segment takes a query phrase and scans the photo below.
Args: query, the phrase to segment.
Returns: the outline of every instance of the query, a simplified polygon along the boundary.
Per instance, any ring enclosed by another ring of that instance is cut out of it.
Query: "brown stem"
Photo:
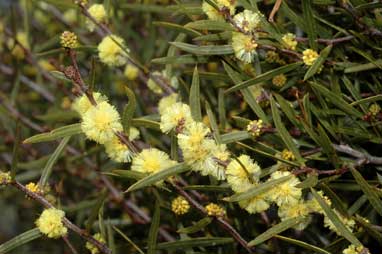
[[[74,224],[68,219],[65,216],[62,220],[63,224],[68,228],[79,235],[83,239],[97,247],[100,252],[106,254],[110,254],[112,253],[110,249],[104,244],[100,242],[94,238],[87,232]],[[29,191],[25,186],[20,183],[16,181],[15,181],[11,183],[10,184],[18,189],[27,195],[27,196],[43,205],[46,208],[54,208],[54,206],[49,203],[44,197],[36,193]]]
[[[275,4],[274,5],[272,10],[268,19],[269,22],[273,23],[274,21],[274,17],[279,9],[282,3],[282,0],[276,0]]]
[[[219,217],[215,217],[215,219],[222,228],[226,231],[243,247],[250,253],[253,253],[253,250],[249,247],[247,242],[230,224],[223,218]],[[204,207],[198,202],[193,198],[176,183],[172,183],[172,186],[176,189],[178,193],[184,197],[188,202],[203,214],[207,216],[208,216],[208,214]]]

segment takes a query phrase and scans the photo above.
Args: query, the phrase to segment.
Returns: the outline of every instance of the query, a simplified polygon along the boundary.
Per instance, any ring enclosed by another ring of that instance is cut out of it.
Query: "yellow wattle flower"
[[[63,211],[55,208],[48,208],[50,209],[45,209],[38,219],[35,222],[41,233],[45,234],[47,237],[52,238],[58,238],[66,235],[68,230],[67,229],[63,223],[62,220],[64,218],[65,214]]]
[[[121,66],[125,64],[126,64],[129,51],[129,49],[125,46],[125,42],[124,41],[121,37],[114,35],[109,35],[105,37],[104,37],[102,41],[99,43],[98,48],[98,55],[101,61],[105,64],[109,66]],[[126,52],[121,48],[123,48],[128,52]]]

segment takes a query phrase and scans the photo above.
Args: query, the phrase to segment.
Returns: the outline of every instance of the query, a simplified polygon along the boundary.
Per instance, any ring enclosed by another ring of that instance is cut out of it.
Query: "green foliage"
[[[262,1],[256,0],[115,0],[91,1],[50,0],[0,1],[0,194],[0,253],[28,253],[37,251],[51,253],[89,253],[92,248],[100,253],[260,253],[341,253],[352,244],[359,254],[378,253],[382,247],[382,172],[382,112],[381,108],[382,92],[382,4],[377,1],[289,0]],[[70,233],[61,239],[47,239],[34,224],[42,210],[52,206],[66,212],[63,222]],[[61,33],[71,31],[77,36],[78,46],[70,49],[61,47]],[[94,3],[102,4],[105,12],[89,9]],[[106,109],[97,109],[102,102]]]

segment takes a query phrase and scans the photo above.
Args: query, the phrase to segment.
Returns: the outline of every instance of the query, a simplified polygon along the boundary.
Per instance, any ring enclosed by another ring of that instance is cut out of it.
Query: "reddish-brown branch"
[[[235,240],[236,241],[250,253],[253,253],[253,250],[248,246],[248,242],[222,217],[215,217],[215,219],[221,227],[231,235]],[[176,189],[178,193],[184,197],[189,203],[203,214],[207,216],[208,216],[208,214],[205,208],[197,201],[193,198],[184,190],[176,183],[172,183],[172,186]]]

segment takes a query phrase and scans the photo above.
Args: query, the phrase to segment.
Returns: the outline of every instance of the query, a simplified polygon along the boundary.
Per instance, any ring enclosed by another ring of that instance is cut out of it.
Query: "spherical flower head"
[[[85,248],[86,247],[91,253],[92,254],[98,254],[100,253],[98,248],[96,246],[89,242],[86,242]],[[106,242],[105,240],[100,233],[97,233],[93,235],[93,238],[97,240],[99,242],[105,244]]]
[[[267,200],[265,195],[263,193],[252,198],[245,200],[243,200],[239,202],[239,206],[247,211],[248,213],[253,214],[259,213],[267,210],[270,206],[269,202]],[[242,192],[248,190],[252,186],[247,186],[247,189],[244,189],[239,192]],[[256,185],[252,185],[253,187]]]
[[[272,84],[278,87],[281,87],[286,83],[287,79],[285,75],[284,74],[281,74],[274,76],[272,80]]]
[[[209,204],[205,206],[206,211],[209,216],[220,217],[224,217],[226,213],[225,209],[218,205],[214,203],[209,203]]]
[[[106,142],[111,141],[114,136],[116,132],[124,130],[120,121],[120,116],[116,109],[106,101],[100,103],[96,106],[92,106],[83,116],[81,126],[82,130],[88,138],[97,142],[101,144],[105,144]]]
[[[179,196],[173,200],[171,204],[171,208],[173,212],[177,215],[183,215],[187,213],[189,211],[190,207],[189,203],[186,199],[181,196]]]
[[[31,182],[29,183],[25,186],[28,191],[35,193],[41,193],[42,191],[39,186],[40,185],[33,183],[35,182]]]
[[[274,63],[279,61],[280,59],[280,57],[278,53],[274,51],[267,51],[265,58],[266,62],[270,63]]]
[[[137,78],[139,73],[139,69],[137,67],[132,64],[127,64],[124,71],[124,75],[127,79],[132,81],[137,79],[135,78]]]
[[[251,63],[253,60],[253,58],[256,53],[256,49],[258,45],[252,36],[237,32],[233,32],[232,35],[232,45],[236,58],[246,63]]]
[[[77,112],[80,116],[83,116],[89,109],[93,107],[92,103],[90,101],[87,96],[83,94],[82,96],[78,97],[73,101],[72,105],[72,109]],[[107,97],[98,92],[93,92],[93,97],[97,104],[98,104],[105,101],[105,102],[108,101]]]
[[[67,229],[64,225],[62,221],[63,217],[64,219],[65,214],[64,212],[58,209],[54,208],[48,208],[50,209],[45,209],[38,219],[35,221],[37,227],[39,228],[40,232],[46,235],[50,238],[58,238],[66,235],[67,233]]]
[[[288,149],[284,149],[281,153],[281,158],[285,160],[289,160],[291,161],[295,160],[295,157],[293,153],[289,150]]]
[[[319,55],[315,50],[309,49],[307,49],[303,51],[303,62],[308,66],[314,65],[313,64],[319,56]]]
[[[230,153],[226,150],[226,145],[216,144],[215,140],[209,139],[205,139],[202,143],[199,151],[194,151],[194,153],[190,152],[186,152],[187,155],[193,155],[192,159],[196,157],[200,156],[198,160],[193,161],[191,165],[192,169],[199,172],[205,176],[209,175],[219,180],[225,180],[226,177],[224,164],[229,161]]]
[[[280,206],[278,210],[278,214],[281,220],[281,221],[293,218],[302,217],[303,217],[307,218],[300,223],[293,227],[297,230],[302,230],[306,228],[310,222],[310,216],[309,218],[310,211],[311,213],[310,207],[305,201],[301,200],[298,203],[290,205]]]
[[[167,109],[177,102],[178,98],[178,94],[176,93],[171,93],[173,94],[164,97],[160,99],[160,100],[158,104],[158,111],[160,115],[163,115],[166,110]]]
[[[263,125],[263,121],[261,120],[252,120],[247,126],[247,131],[251,133],[251,135],[255,137],[259,137],[261,135],[261,131],[264,126]]]
[[[107,17],[105,8],[104,8],[103,4],[94,4],[88,8],[88,12],[94,19],[97,23],[101,23],[105,22]],[[94,30],[96,26],[91,19],[87,19],[86,22],[87,27],[91,32],[94,31]]]
[[[101,61],[105,64],[109,66],[121,66],[127,63],[127,54],[129,51],[125,45],[125,44],[124,40],[120,37],[115,35],[109,35],[105,37],[104,37],[100,44],[99,42],[98,49],[98,54]],[[125,48],[127,51],[126,53],[121,47]]]
[[[361,246],[356,246],[352,244],[350,245],[345,249],[344,249],[342,253],[345,254],[370,254],[370,253],[366,248],[366,251],[364,251],[365,248],[364,247],[360,245]]]
[[[78,46],[78,42],[77,37],[73,32],[68,31],[64,31],[61,35],[60,38],[60,42],[62,47],[66,48],[70,48],[72,49],[77,47]]]
[[[131,170],[143,173],[146,173],[150,174],[158,172],[158,171],[166,169],[176,165],[176,162],[170,159],[168,155],[166,153],[155,148],[151,148],[149,149],[145,149],[140,152],[137,156],[133,158],[133,162],[131,168]]]
[[[188,105],[180,102],[177,102],[166,109],[161,116],[160,127],[163,133],[168,133],[172,130],[176,129],[178,133],[182,130],[185,125],[186,125],[193,120],[192,119],[190,108]]]
[[[150,90],[156,94],[160,95],[161,93],[162,95],[163,91],[161,87],[151,78],[149,78],[147,82],[147,85]]]
[[[252,32],[254,29],[259,27],[260,25],[261,18],[259,14],[255,12],[253,12],[249,10],[244,10],[244,11],[234,16],[234,20],[235,24],[246,32]]]
[[[369,107],[369,112],[374,116],[378,115],[378,114],[381,110],[381,108],[378,104],[374,103]]]
[[[113,160],[117,162],[123,163],[130,162],[133,155],[129,148],[123,143],[120,140],[117,136],[114,136],[111,141],[105,143],[105,149],[108,156]],[[139,136],[139,130],[133,127],[131,127],[129,131],[129,137],[128,135],[129,140],[133,140],[138,138]]]
[[[283,43],[285,44],[286,48],[293,50],[295,50],[298,43],[296,40],[296,36],[295,35],[291,33],[286,33],[288,34],[285,34],[282,38]]]
[[[334,213],[337,215],[340,220],[346,227],[350,232],[353,232],[356,225],[355,221],[353,219],[349,218],[346,217],[341,214],[335,209],[333,209]],[[342,236],[342,234],[328,217],[329,216],[324,215],[324,226],[337,233],[337,235]]]
[[[267,196],[271,202],[274,202],[279,206],[293,205],[297,203],[300,199],[301,198],[302,192],[300,188],[296,187],[300,182],[298,178],[289,172],[283,171],[277,171],[273,173],[272,172],[270,179],[268,180],[273,180],[281,178],[282,177],[289,176],[293,177],[291,179],[276,186],[271,190],[269,192]]]
[[[0,171],[0,185],[2,185],[9,184],[11,181],[11,176],[10,172],[4,172]]]
[[[230,185],[235,192],[242,192],[243,189],[247,190],[253,183],[257,183],[259,181],[259,177],[261,172],[261,170],[257,163],[256,163],[247,155],[241,155],[236,159],[238,160],[234,159],[228,164],[226,172],[228,184]]]

